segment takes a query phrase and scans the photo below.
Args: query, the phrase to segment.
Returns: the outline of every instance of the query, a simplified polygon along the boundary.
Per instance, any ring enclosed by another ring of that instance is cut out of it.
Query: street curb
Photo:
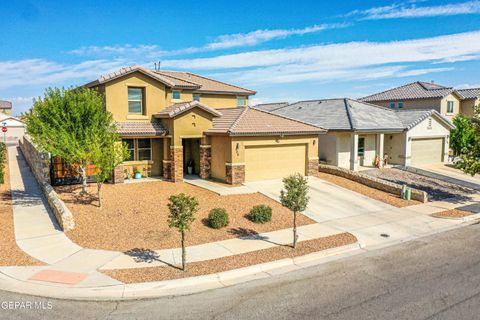
[[[130,300],[192,294],[208,290],[226,287],[259,279],[272,277],[293,271],[317,265],[360,252],[364,246],[359,242],[347,245],[324,250],[306,255],[293,258],[288,258],[218,273],[193,277],[163,281],[96,287],[72,287],[51,283],[43,283],[31,281],[26,281],[14,278],[0,271],[0,290],[23,294],[50,298],[72,300],[107,301]]]
[[[434,214],[430,215],[435,218],[451,220],[456,220],[465,222],[469,222],[474,221],[480,219],[480,213],[476,213],[465,217],[457,217],[439,216],[435,216]]]

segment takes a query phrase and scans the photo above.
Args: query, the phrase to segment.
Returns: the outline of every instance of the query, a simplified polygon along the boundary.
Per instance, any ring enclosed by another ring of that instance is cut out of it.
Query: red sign
[[[3,133],[7,132],[7,127],[2,127],[2,132],[5,132]]]

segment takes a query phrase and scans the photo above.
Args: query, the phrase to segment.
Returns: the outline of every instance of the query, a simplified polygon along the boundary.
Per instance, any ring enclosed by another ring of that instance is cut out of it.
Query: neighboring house
[[[407,109],[432,109],[451,120],[458,114],[462,113],[469,116],[473,113],[472,104],[460,92],[452,87],[447,87],[433,83],[423,82],[414,82],[402,86],[371,95],[360,99],[362,101],[371,103],[396,110]]]
[[[319,136],[319,157],[321,162],[357,171],[362,166],[371,167],[377,155],[381,156],[388,155],[388,163],[402,165],[418,165],[446,161],[448,156],[449,134],[453,126],[449,121],[434,110],[394,110],[350,99],[329,99],[325,100],[302,101],[270,111],[273,113],[295,119],[327,129],[327,134]]]
[[[10,101],[0,100],[0,113],[2,113],[8,115],[12,115],[12,103]]]
[[[266,111],[270,111],[278,109],[278,108],[287,106],[290,103],[286,102],[279,102],[275,103],[268,103],[258,104],[253,107]]]
[[[7,127],[7,133],[0,132],[0,141],[4,141],[9,145],[14,145],[18,144],[19,139],[21,139],[25,133],[25,125],[23,121],[15,117],[0,113],[0,127]]]
[[[128,144],[131,157],[115,170],[114,177],[115,182],[122,182],[124,177],[130,175],[135,168],[150,176],[161,176],[174,182],[183,180],[185,172],[191,167],[194,174],[206,179],[211,178],[233,184],[256,180],[280,178],[293,173],[310,174],[318,170],[318,135],[326,131],[319,127],[248,107],[249,97],[256,92],[187,72],[155,71],[135,65],[101,77],[85,86],[96,89],[105,95],[106,109],[112,113],[122,139]]]
[[[461,104],[461,109],[462,113],[469,117],[473,117],[474,115],[474,107],[480,105],[480,88],[472,88],[468,89],[458,89],[457,91],[460,95],[462,99]]]

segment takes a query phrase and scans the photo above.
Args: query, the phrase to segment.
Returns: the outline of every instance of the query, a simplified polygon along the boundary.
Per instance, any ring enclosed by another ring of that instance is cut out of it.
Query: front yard
[[[56,187],[56,191],[73,213],[76,225],[75,229],[66,234],[79,245],[87,248],[126,251],[134,249],[148,249],[153,250],[160,249],[175,248],[180,246],[180,233],[175,229],[169,229],[167,222],[169,212],[167,206],[169,195],[183,193],[196,197],[199,202],[199,210],[195,215],[196,219],[187,235],[187,246],[189,246],[282,229],[291,228],[293,215],[290,211],[277,202],[259,193],[241,195],[221,196],[201,188],[184,183],[159,182],[150,182],[112,185],[107,183],[103,188],[103,207],[99,209],[95,184],[89,185],[90,196],[79,197],[80,186],[66,186]],[[272,220],[264,224],[256,224],[245,218],[252,206],[263,204],[270,206],[273,210]],[[210,210],[217,207],[225,208],[229,214],[230,222],[228,227],[221,229],[213,229],[208,225],[207,218]],[[298,218],[298,226],[315,223],[309,218],[300,214]]]

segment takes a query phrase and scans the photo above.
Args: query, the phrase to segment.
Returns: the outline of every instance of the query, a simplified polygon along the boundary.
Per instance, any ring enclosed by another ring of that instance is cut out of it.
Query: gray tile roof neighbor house
[[[0,108],[3,109],[11,109],[12,107],[12,102],[3,100],[0,100]]]
[[[388,90],[365,97],[360,99],[361,101],[370,102],[382,101],[401,100],[429,99],[439,98],[443,98],[451,93],[455,91],[455,89],[451,87],[447,87],[433,83],[423,82],[418,81],[411,83],[405,85]]]
[[[254,106],[255,108],[266,111],[272,111],[282,107],[284,107],[288,105],[288,102],[277,102],[275,103],[268,103],[258,104]]]
[[[457,91],[459,95],[460,95],[462,99],[480,99],[480,88],[471,88],[467,89],[458,89]]]
[[[433,110],[394,110],[351,99],[328,99],[324,100],[301,101],[272,111],[273,113],[299,120],[328,129],[330,131],[356,131],[365,132],[376,131],[399,132],[409,129],[417,123],[429,116],[434,114],[451,125],[449,121],[445,119],[437,112]]]

